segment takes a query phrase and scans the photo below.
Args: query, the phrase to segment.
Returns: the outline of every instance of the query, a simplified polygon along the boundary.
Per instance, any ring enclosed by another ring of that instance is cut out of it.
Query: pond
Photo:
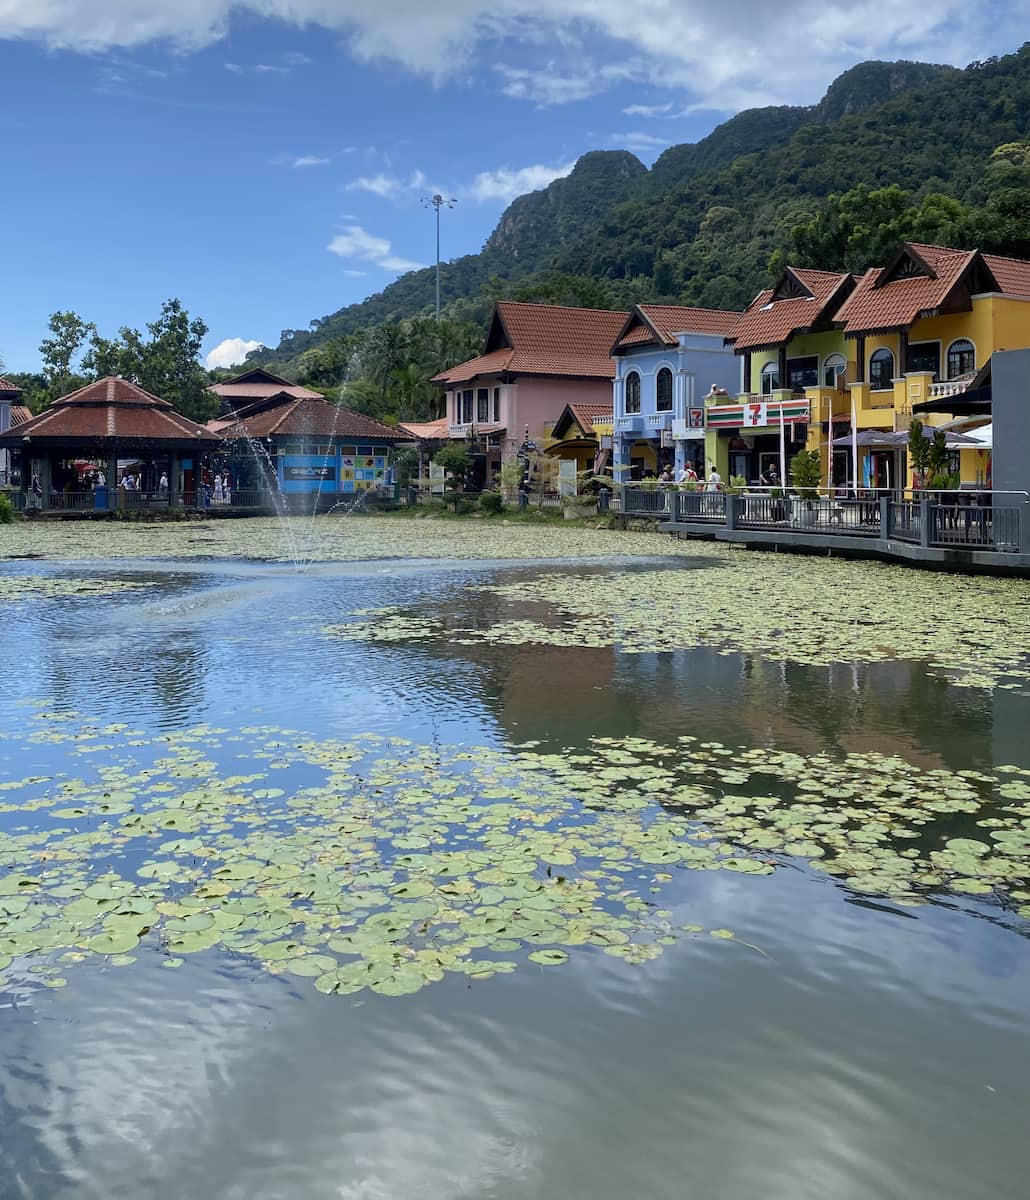
[[[960,1200],[1025,1196],[1024,1116],[1030,1101],[1030,584],[932,575],[890,565],[762,554],[635,534],[487,522],[354,517],[295,524],[288,539],[272,521],[223,521],[180,526],[26,525],[0,530],[0,1039],[0,1196],[39,1198],[457,1200],[588,1197]]]

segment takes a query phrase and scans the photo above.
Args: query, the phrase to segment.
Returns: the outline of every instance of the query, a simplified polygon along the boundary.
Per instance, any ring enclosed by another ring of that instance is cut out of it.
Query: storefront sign
[[[708,428],[725,428],[729,429],[777,427],[781,424],[805,423],[810,419],[810,408],[807,400],[781,402],[777,401],[758,401],[742,404],[709,406],[705,411],[705,423]]]
[[[336,465],[308,466],[300,466],[286,465],[284,469],[284,480],[290,482],[330,482],[336,479]]]

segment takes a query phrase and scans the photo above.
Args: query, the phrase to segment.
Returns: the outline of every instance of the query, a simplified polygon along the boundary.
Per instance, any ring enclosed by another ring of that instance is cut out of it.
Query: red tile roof
[[[415,440],[446,440],[449,435],[449,421],[447,416],[431,422],[405,422],[398,425],[398,430],[410,434]]]
[[[10,420],[11,426],[18,425],[31,420],[33,415],[31,409],[23,405],[12,405],[10,409]]]
[[[20,424],[6,435],[21,440],[27,436],[40,441],[106,441],[115,440],[145,442],[184,443],[206,447],[218,442],[217,435],[176,412],[168,402],[123,379],[113,376],[101,379],[55,401],[47,411]]]
[[[775,288],[762,291],[744,312],[735,331],[727,339],[732,341],[737,352],[784,345],[793,337],[809,330],[818,322],[831,320],[844,297],[853,285],[853,276],[846,273],[827,272],[803,268],[788,268]],[[774,298],[781,289],[784,293],[783,298]]]
[[[908,243],[890,267],[869,269],[838,313],[836,321],[844,326],[845,336],[908,328],[922,315],[932,314],[942,306],[970,268],[983,259],[979,252]],[[916,266],[922,273],[895,273],[900,263]]]
[[[636,345],[654,342],[674,346],[678,344],[677,335],[683,333],[729,336],[741,320],[741,312],[681,306],[655,305],[638,305],[630,315],[613,347],[615,351]]]
[[[503,373],[588,378],[614,378],[614,365],[610,357],[610,346],[627,319],[628,313],[501,301],[497,303],[486,346],[482,355],[440,373],[433,381],[449,385],[467,382],[479,376]]]
[[[360,413],[331,403],[321,396],[316,399],[298,398],[284,391],[269,399],[256,402],[238,412],[234,421],[219,420],[209,423],[209,429],[219,426],[218,431],[226,441],[241,437],[259,438],[276,436],[390,439],[395,442],[405,440],[405,436],[397,427],[388,426]]]
[[[7,379],[0,377],[0,392],[11,392],[21,394],[22,389]]]
[[[209,390],[223,399],[232,403],[232,407],[238,409],[248,402],[279,395],[284,392],[297,398],[317,399],[322,398],[320,393],[290,382],[261,368],[255,368],[217,384],[212,385]]]
[[[983,258],[1003,293],[1024,297],[1030,297],[1030,262],[988,254],[984,254]]]
[[[553,436],[557,439],[565,439],[573,423],[579,426],[583,436],[587,438],[593,437],[593,421],[611,421],[613,416],[612,405],[584,403],[577,403],[566,404],[553,427]]]

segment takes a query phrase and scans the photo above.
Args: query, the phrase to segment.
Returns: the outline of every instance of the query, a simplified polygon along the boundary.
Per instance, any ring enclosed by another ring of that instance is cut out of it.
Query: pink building
[[[434,381],[445,386],[448,437],[476,441],[486,453],[486,474],[489,479],[505,460],[512,459],[526,437],[542,445],[567,404],[603,405],[610,410],[615,366],[610,350],[627,319],[628,313],[501,301],[496,304],[482,355],[438,374]]]

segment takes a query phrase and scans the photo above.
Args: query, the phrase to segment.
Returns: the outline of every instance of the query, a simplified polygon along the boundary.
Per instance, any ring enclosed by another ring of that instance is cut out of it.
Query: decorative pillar
[[[743,393],[748,396],[752,391],[752,352],[749,350],[744,352],[743,357]]]

